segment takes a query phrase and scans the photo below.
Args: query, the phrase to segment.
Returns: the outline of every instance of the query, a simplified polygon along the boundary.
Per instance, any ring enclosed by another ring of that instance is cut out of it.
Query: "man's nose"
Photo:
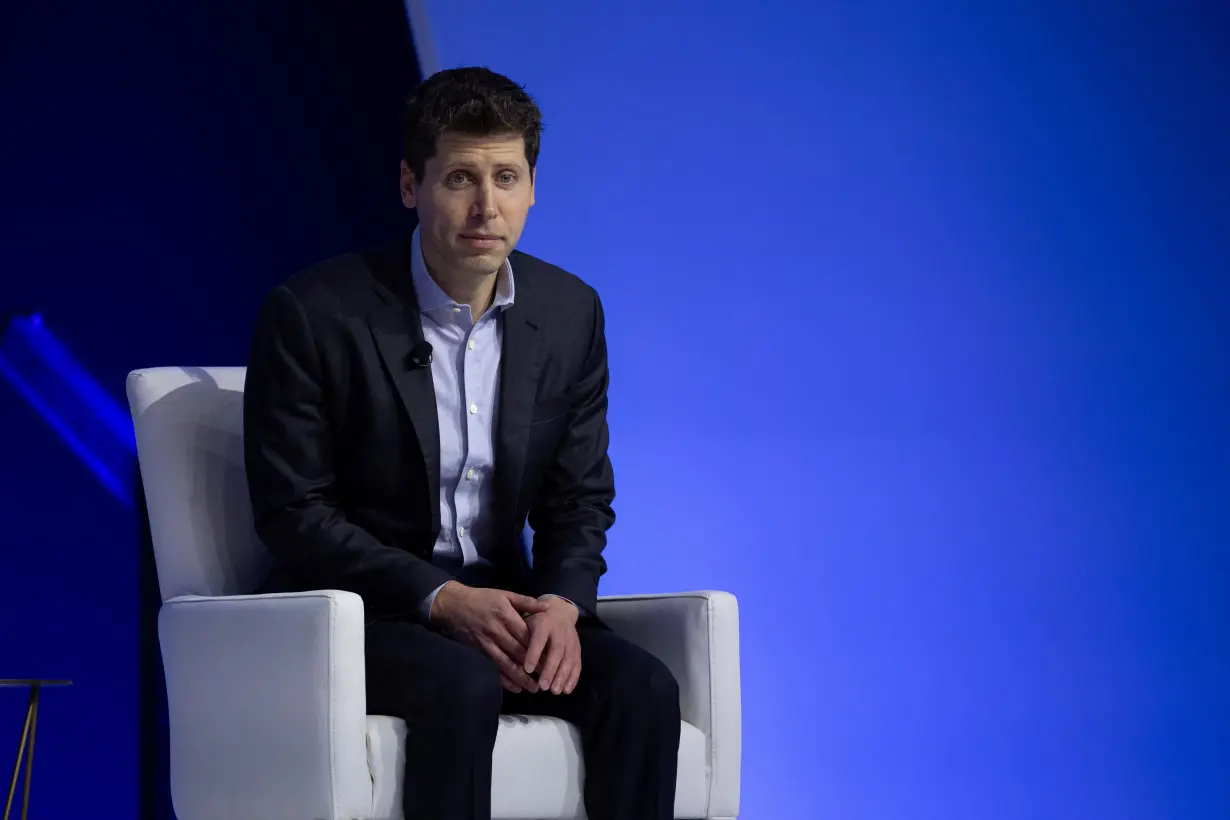
[[[494,191],[491,185],[487,184],[477,186],[475,202],[472,207],[472,215],[476,217],[485,219],[494,217],[496,213],[494,201]]]

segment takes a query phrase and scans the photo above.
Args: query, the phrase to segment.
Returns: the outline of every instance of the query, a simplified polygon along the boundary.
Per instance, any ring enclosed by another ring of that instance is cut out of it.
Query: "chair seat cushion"
[[[578,730],[568,722],[548,717],[514,715],[501,717],[493,759],[492,820],[585,820],[581,786],[584,768]],[[402,820],[402,779],[406,726],[403,720],[384,716],[368,716],[368,761],[373,783],[372,820]],[[708,791],[705,736],[699,729],[685,722],[681,728],[675,814],[676,818],[704,818]]]

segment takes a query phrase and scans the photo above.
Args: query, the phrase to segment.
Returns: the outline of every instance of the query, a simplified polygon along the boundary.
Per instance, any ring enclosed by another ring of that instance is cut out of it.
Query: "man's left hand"
[[[541,600],[548,605],[547,611],[533,614],[526,619],[531,634],[524,660],[524,670],[533,677],[537,670],[539,691],[557,694],[570,694],[575,688],[581,672],[581,655],[579,639],[576,628],[579,612],[576,606],[567,600],[552,596],[544,596]]]

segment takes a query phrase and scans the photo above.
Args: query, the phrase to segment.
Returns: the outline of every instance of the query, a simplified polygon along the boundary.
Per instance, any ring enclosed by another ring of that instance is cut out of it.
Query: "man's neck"
[[[467,304],[470,308],[472,320],[477,321],[491,306],[494,301],[498,277],[498,270],[492,274],[476,276],[468,272],[460,274],[441,272],[425,260],[428,273],[445,294],[459,304]]]

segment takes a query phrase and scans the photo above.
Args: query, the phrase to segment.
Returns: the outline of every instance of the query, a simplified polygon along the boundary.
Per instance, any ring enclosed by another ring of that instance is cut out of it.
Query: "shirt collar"
[[[462,307],[443,291],[428,272],[421,250],[419,227],[415,227],[412,237],[411,260],[411,274],[416,296],[421,312],[428,313],[447,307],[451,308]],[[514,303],[515,287],[511,263],[507,258],[496,275],[496,292],[491,306],[492,310],[506,308]]]

